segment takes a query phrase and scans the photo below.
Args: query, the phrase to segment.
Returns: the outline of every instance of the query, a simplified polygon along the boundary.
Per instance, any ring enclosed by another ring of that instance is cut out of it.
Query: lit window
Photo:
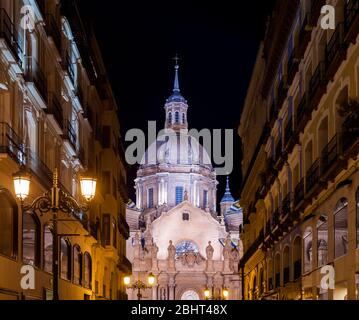
[[[71,280],[71,244],[67,241],[65,239],[61,239],[61,251],[60,262],[61,272],[60,274],[62,279],[69,280]]]
[[[328,226],[327,217],[323,215],[320,218],[317,225],[317,241],[318,267],[321,267],[326,265],[327,264],[328,244]]]
[[[73,278],[74,284],[81,285],[82,283],[82,254],[81,250],[79,246],[75,246],[73,252],[74,270],[74,280]]]
[[[36,216],[27,212],[23,212],[23,230],[22,234],[23,240],[23,262],[28,265],[37,266],[39,265],[39,255],[40,233],[40,224]]]
[[[335,209],[334,214],[334,227],[335,249],[335,258],[341,257],[347,254],[348,250],[348,203],[347,199],[343,198],[338,203]]]
[[[304,243],[303,249],[304,249],[303,255],[304,259],[304,272],[306,273],[311,271],[312,269],[312,255],[313,251],[312,244],[312,230],[311,228],[307,228],[304,235],[303,239]]]

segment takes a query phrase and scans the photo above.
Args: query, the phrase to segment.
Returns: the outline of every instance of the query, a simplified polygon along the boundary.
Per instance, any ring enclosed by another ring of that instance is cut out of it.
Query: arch
[[[16,202],[8,191],[0,188],[0,254],[13,259],[17,257],[18,249],[18,207]]]
[[[338,202],[334,210],[334,238],[335,258],[341,257],[347,254],[348,250],[348,200],[345,198],[341,198]]]
[[[84,287],[90,289],[92,288],[92,260],[91,255],[87,252],[85,252],[84,257]]]
[[[23,252],[22,250],[23,261],[25,264],[34,266],[39,267],[40,263],[40,253],[41,225],[39,220],[35,213],[31,212],[23,212],[22,229],[22,244]]]
[[[83,280],[82,277],[83,277],[82,270],[82,257],[83,257],[80,246],[79,245],[75,245],[73,248],[73,280],[74,284],[81,285]]]
[[[321,215],[318,220],[317,223],[317,253],[318,267],[321,267],[326,265],[328,261],[328,217],[325,215]]]
[[[304,273],[308,273],[308,272],[312,271],[313,253],[313,234],[312,229],[313,228],[309,227],[305,230],[303,237],[303,247],[304,267]]]
[[[302,268],[302,240],[300,236],[298,236],[294,239],[292,247],[292,259],[293,263],[292,267],[293,273],[293,278],[294,280],[298,280],[301,276]]]
[[[61,247],[60,254],[60,275],[62,279],[67,280],[71,280],[71,244],[69,240],[66,240],[62,238],[61,240],[60,249]]]
[[[180,123],[180,118],[179,113],[177,110],[175,113],[175,123],[178,124]]]
[[[182,124],[185,124],[186,122],[186,117],[185,113],[182,113]]]
[[[168,124],[171,125],[173,121],[172,112],[169,112],[168,115]]]
[[[192,290],[188,290],[184,292],[181,297],[181,300],[200,300],[200,296],[199,295],[196,291]]]

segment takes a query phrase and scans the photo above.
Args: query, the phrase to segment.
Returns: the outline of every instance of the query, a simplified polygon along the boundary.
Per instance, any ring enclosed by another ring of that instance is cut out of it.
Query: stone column
[[[157,295],[158,289],[158,285],[154,285],[152,288],[152,300],[158,300]]]
[[[169,290],[168,299],[171,300],[175,300],[175,276],[173,275],[169,275],[169,282],[168,286]]]

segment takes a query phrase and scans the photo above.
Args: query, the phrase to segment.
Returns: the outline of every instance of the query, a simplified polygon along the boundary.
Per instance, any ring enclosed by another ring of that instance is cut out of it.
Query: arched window
[[[335,250],[335,258],[341,257],[347,254],[348,248],[348,199],[342,198],[338,203],[335,208],[334,213],[334,228]]]
[[[198,246],[194,243],[190,241],[182,241],[176,245],[176,255],[179,256],[183,255],[185,253],[189,252],[198,253],[199,251]]]
[[[70,242],[65,240],[66,239],[61,239],[61,245],[60,260],[61,266],[60,264],[61,272],[61,278],[65,280],[71,280],[71,246]]]
[[[172,118],[172,112],[169,112],[168,117],[168,124],[172,124],[173,119]]]
[[[297,237],[293,243],[293,250],[292,254],[293,258],[293,277],[295,281],[299,279],[301,277],[302,265],[302,242],[300,237]]]
[[[17,249],[18,219],[18,209],[15,201],[12,201],[9,196],[5,194],[5,192],[0,189],[0,254],[6,256],[10,258],[16,258],[17,254]]]
[[[179,112],[175,112],[175,123],[178,124],[180,123],[180,119]]]
[[[22,241],[23,243],[23,262],[28,265],[39,267],[40,257],[40,223],[35,214],[36,213],[24,212],[23,215]]]
[[[285,286],[290,280],[290,253],[289,246],[286,246],[283,252],[283,280]]]
[[[308,273],[308,272],[312,271],[312,265],[313,257],[312,253],[313,253],[312,243],[313,239],[312,228],[307,228],[305,231],[303,238],[303,245],[304,269],[304,273]]]
[[[52,268],[53,248],[53,237],[52,230],[48,224],[47,223],[44,227],[44,249],[43,253],[44,269],[45,272],[52,273]]]
[[[186,122],[186,116],[184,112],[182,115],[182,123],[185,124]]]
[[[359,187],[356,193],[356,234],[357,248],[359,248]]]
[[[84,255],[84,287],[90,289],[92,288],[92,260],[90,255],[87,251]]]
[[[327,216],[323,215],[319,218],[317,225],[317,243],[318,267],[321,267],[327,265],[328,245],[328,227]]]
[[[75,245],[73,251],[73,271],[74,275],[73,276],[73,280],[74,284],[81,285],[82,283],[82,255],[81,248],[77,245]]]
[[[279,288],[280,286],[280,272],[281,268],[280,263],[281,258],[279,252],[275,257],[275,267],[274,265],[275,273],[275,288]]]

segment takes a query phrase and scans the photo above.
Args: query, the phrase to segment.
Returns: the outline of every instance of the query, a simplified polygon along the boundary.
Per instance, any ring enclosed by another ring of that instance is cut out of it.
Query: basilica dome
[[[140,164],[142,168],[154,165],[190,166],[196,165],[205,167],[210,170],[213,170],[210,157],[204,147],[200,145],[197,139],[184,132],[183,133],[175,132],[168,132],[157,139],[157,141],[152,144],[145,153]]]

